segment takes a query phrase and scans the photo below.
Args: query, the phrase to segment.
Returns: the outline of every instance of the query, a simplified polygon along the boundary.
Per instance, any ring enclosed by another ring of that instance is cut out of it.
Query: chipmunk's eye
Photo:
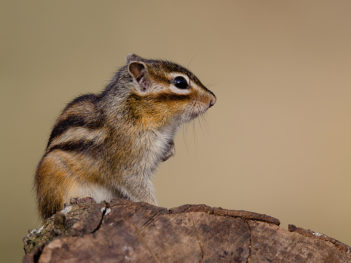
[[[177,88],[182,89],[188,89],[189,87],[187,80],[184,77],[180,76],[176,76],[178,77],[174,78],[173,83]]]

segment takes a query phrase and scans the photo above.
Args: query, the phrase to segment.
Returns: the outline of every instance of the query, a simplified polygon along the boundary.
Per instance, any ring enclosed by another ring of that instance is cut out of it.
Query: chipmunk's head
[[[168,61],[144,59],[136,55],[132,54],[127,56],[127,70],[132,79],[131,86],[132,86],[129,94],[128,103],[136,119],[140,120],[143,125],[155,128],[174,123],[180,124],[191,120],[204,112],[216,103],[216,98],[214,94],[203,85],[197,77],[188,70],[181,66]]]

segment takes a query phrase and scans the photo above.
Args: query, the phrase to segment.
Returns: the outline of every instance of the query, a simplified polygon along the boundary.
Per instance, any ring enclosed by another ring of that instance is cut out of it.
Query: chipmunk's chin
[[[188,122],[194,119],[203,114],[208,110],[206,109],[203,110],[194,112],[192,112],[189,114],[184,122]]]

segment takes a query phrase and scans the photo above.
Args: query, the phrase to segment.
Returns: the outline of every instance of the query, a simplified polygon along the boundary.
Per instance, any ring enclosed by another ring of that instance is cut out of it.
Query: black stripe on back
[[[71,127],[84,127],[92,129],[95,129],[101,127],[103,122],[103,114],[99,114],[102,116],[99,116],[98,120],[88,121],[82,117],[77,115],[70,116],[67,118],[58,122],[54,127],[50,135],[50,137],[47,146],[48,147],[54,138],[57,137],[63,133],[68,129]],[[64,112],[69,108],[78,103],[80,103],[86,101],[95,104],[99,99],[99,97],[93,94],[87,94],[85,95],[79,96],[69,103],[68,104],[65,108],[63,112]]]
[[[56,145],[50,148],[46,154],[47,154],[52,151],[57,150],[61,150],[71,152],[76,152],[80,153],[85,151],[87,150],[92,151],[95,147],[96,149],[101,145],[98,145],[94,144],[94,141],[76,141],[74,142],[68,142]]]
[[[82,117],[78,116],[70,116],[66,119],[62,120],[56,124],[52,131],[50,136],[48,146],[54,138],[60,135],[69,128],[72,127],[74,127],[85,126],[86,124],[85,120]]]
[[[67,118],[58,122],[53,129],[50,136],[49,141],[47,146],[49,146],[53,139],[59,136],[65,132],[67,130],[72,127],[83,127],[91,129],[96,129],[102,127],[103,123],[102,115],[101,117],[102,118],[97,121],[93,121],[87,122],[83,117],[72,115],[74,116],[70,116]]]

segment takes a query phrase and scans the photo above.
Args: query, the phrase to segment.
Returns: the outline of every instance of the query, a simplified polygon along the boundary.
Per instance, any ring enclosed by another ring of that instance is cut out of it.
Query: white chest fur
[[[141,163],[145,169],[145,170],[149,170],[151,172],[155,169],[158,164],[162,159],[164,155],[164,153],[168,150],[169,146],[169,144],[173,139],[175,132],[175,128],[168,128],[161,131],[154,132],[150,134],[149,133],[145,139],[147,141],[148,149]]]
[[[87,183],[83,183],[85,184],[76,184],[71,187],[67,192],[66,196],[64,197],[64,201],[65,203],[69,203],[70,199],[73,198],[77,198],[90,197],[94,199],[97,203],[99,203],[103,201],[110,201],[112,200],[114,196],[112,192],[108,189],[102,186],[95,184]]]

